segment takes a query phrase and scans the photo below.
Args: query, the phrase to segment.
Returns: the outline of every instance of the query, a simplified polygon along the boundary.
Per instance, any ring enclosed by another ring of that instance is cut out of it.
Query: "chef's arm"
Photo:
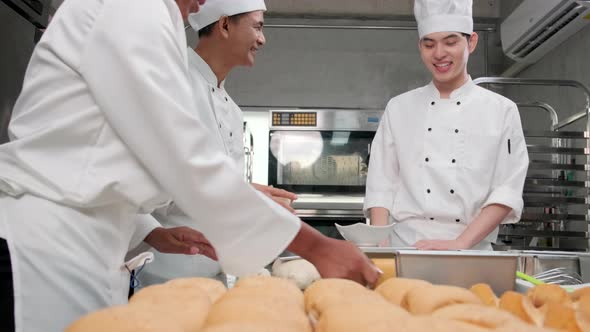
[[[461,243],[463,248],[471,248],[479,243],[494,230],[499,226],[512,210],[510,207],[498,204],[492,204],[483,208],[478,216],[473,220],[456,240]]]
[[[378,226],[383,226],[388,225],[389,213],[389,212],[386,208],[382,207],[374,207],[369,210],[370,214],[370,221],[371,225]]]
[[[318,270],[323,278],[345,278],[353,280],[373,288],[378,279],[381,272],[370,262],[366,255],[362,254],[358,248],[350,242],[338,240],[326,237],[310,226],[303,222],[298,233],[288,247],[288,250],[311,262]]]

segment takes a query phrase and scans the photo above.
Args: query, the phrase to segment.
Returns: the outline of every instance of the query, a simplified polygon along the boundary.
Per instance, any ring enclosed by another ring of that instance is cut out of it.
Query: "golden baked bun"
[[[513,326],[526,323],[510,313],[500,309],[481,304],[456,304],[441,308],[432,313],[432,317],[465,322],[482,328],[494,329],[507,326]]]
[[[346,279],[321,279],[315,282],[306,289],[304,293],[305,307],[305,311],[315,319],[319,319],[323,311],[334,305],[344,303],[357,303],[384,302],[383,298],[378,294],[369,290],[357,283]]]
[[[572,301],[577,301],[581,299],[583,297],[587,295],[590,295],[590,287],[586,287],[584,288],[580,288],[569,294]]]
[[[262,297],[227,296],[232,292],[229,292],[214,304],[210,310],[206,320],[205,326],[210,327],[230,323],[270,324],[285,328],[290,328],[302,332],[311,332],[312,330],[309,320],[301,307],[293,304],[293,302],[286,300],[280,301],[272,300]]]
[[[219,298],[227,291],[226,287],[221,281],[209,278],[201,278],[197,277],[195,278],[180,278],[171,280],[165,283],[167,285],[171,287],[187,288],[188,287],[198,287],[202,289],[209,297],[212,304]]]
[[[298,330],[293,328],[281,326],[271,322],[247,323],[241,322],[237,323],[232,322],[228,323],[225,323],[218,325],[207,327],[200,332],[301,332]]]
[[[237,282],[234,287],[235,289],[244,288],[253,288],[264,289],[268,291],[275,292],[282,294],[291,298],[299,298],[303,302],[303,294],[302,292],[293,281],[281,278],[274,277],[268,276],[251,276],[253,277],[240,278]]]
[[[159,332],[163,331],[172,332],[184,332],[183,328],[179,325],[165,317],[154,315],[150,311],[135,310],[127,305],[113,307],[97,311],[87,315],[79,319],[66,328],[64,332],[140,332]]]
[[[538,308],[546,304],[551,303],[556,303],[566,305],[571,305],[572,302],[567,292],[563,288],[558,285],[552,284],[542,284],[536,286],[532,288],[527,291],[527,295],[531,300],[534,306]]]
[[[395,258],[371,258],[373,264],[383,272],[380,276],[376,284],[378,286],[390,279],[396,277]]]
[[[490,330],[482,328],[469,324],[458,321],[449,320],[425,316],[418,317],[414,317],[404,321],[395,329],[389,331],[402,332],[479,332],[490,331]]]
[[[410,314],[400,307],[391,304],[385,301],[380,302],[362,303],[342,303],[333,305],[325,310],[322,314],[315,328],[315,332],[346,332],[371,331],[375,332],[377,326],[385,331],[395,331],[395,328],[400,325],[401,320],[410,318]]]
[[[577,310],[576,313],[576,319],[582,331],[590,331],[590,295],[586,294],[586,295],[581,297],[576,303]]]
[[[406,296],[407,306],[407,310],[413,314],[424,315],[430,314],[440,308],[450,305],[463,303],[482,304],[479,298],[469,290],[462,288],[453,286],[439,285],[430,285],[432,286],[420,287],[416,287],[409,291]]]
[[[472,292],[481,300],[483,304],[494,307],[498,307],[499,300],[491,288],[488,284],[480,283],[472,286],[469,290]]]
[[[546,304],[547,307],[543,326],[547,328],[552,328],[560,331],[569,332],[582,332],[576,318],[576,314],[574,310],[571,306],[564,305],[556,302],[550,302]]]
[[[208,312],[211,306],[211,302],[206,292],[198,287],[190,287],[186,288],[174,287],[164,284],[147,287],[141,290],[130,299],[128,306],[135,310],[140,310],[151,314],[165,320],[177,322],[185,332],[199,331],[205,320]]]
[[[380,285],[374,290],[388,301],[393,304],[407,308],[406,296],[409,291],[415,288],[420,287],[424,287],[433,286],[429,282],[417,279],[397,278],[391,278]]]
[[[500,297],[499,306],[500,309],[507,311],[518,317],[524,321],[530,324],[537,326],[543,326],[544,314],[534,306],[531,300],[527,297],[519,293],[512,291],[507,291]]]

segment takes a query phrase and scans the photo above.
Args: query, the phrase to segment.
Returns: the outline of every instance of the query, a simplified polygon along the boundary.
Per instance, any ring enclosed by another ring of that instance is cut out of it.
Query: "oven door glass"
[[[363,131],[297,131],[277,130],[270,132],[269,153],[269,184],[281,188],[298,193],[306,193],[347,192],[364,193],[368,167],[370,148],[375,132]]]

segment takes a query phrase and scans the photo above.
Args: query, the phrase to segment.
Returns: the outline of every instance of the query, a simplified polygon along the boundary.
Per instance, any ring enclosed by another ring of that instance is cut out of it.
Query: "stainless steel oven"
[[[362,210],[371,144],[383,112],[379,110],[359,110],[337,109],[307,110],[271,110],[270,115],[268,184],[299,194],[299,199],[292,204],[302,219],[328,236],[341,238],[333,223],[348,224],[365,221]]]

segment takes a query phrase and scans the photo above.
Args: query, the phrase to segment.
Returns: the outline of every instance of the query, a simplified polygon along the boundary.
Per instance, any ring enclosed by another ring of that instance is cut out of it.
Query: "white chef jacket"
[[[210,67],[192,48],[187,48],[190,79],[195,100],[200,106],[193,110],[205,126],[212,129],[211,135],[218,148],[233,160],[237,169],[243,169],[244,163],[243,134],[243,115],[241,110],[224,89],[224,80],[219,85],[216,76]],[[173,278],[186,277],[205,277],[214,278],[225,282],[225,276],[222,272],[219,264],[205,256],[199,255],[191,256],[154,252],[155,260],[150,264],[146,266],[138,277],[142,286],[146,286],[164,282]],[[165,227],[193,226],[193,223],[189,217],[180,210],[172,207],[168,207],[155,210],[154,216]],[[202,100],[208,102],[198,102]]]
[[[528,165],[528,155],[517,107],[508,99],[474,84],[470,78],[463,86],[452,92],[449,99],[442,99],[433,83],[393,98],[388,104],[372,145],[364,208],[366,214],[371,207],[385,207],[396,224],[393,231],[407,246],[423,239],[444,239],[451,240],[457,238],[478,215],[483,208],[491,204],[508,205],[512,210],[502,223],[514,223],[519,220],[523,207],[522,193]],[[498,228],[481,241],[483,245],[495,242],[498,232]]]
[[[119,302],[118,295],[105,295],[115,289],[112,281],[115,275],[121,283],[129,274],[123,274],[122,264],[134,230],[133,220],[139,211],[148,212],[173,200],[194,220],[194,227],[203,232],[215,247],[224,270],[237,275],[254,273],[267,264],[290,244],[300,227],[300,220],[246,184],[232,161],[213,144],[209,132],[191,110],[198,106],[193,101],[187,71],[186,42],[181,15],[174,0],[87,0],[64,2],[35,49],[26,73],[22,92],[15,106],[10,127],[11,142],[0,147],[0,236],[8,241],[14,270],[16,331],[63,330],[64,325],[84,313]],[[70,284],[85,284],[70,291]]]

